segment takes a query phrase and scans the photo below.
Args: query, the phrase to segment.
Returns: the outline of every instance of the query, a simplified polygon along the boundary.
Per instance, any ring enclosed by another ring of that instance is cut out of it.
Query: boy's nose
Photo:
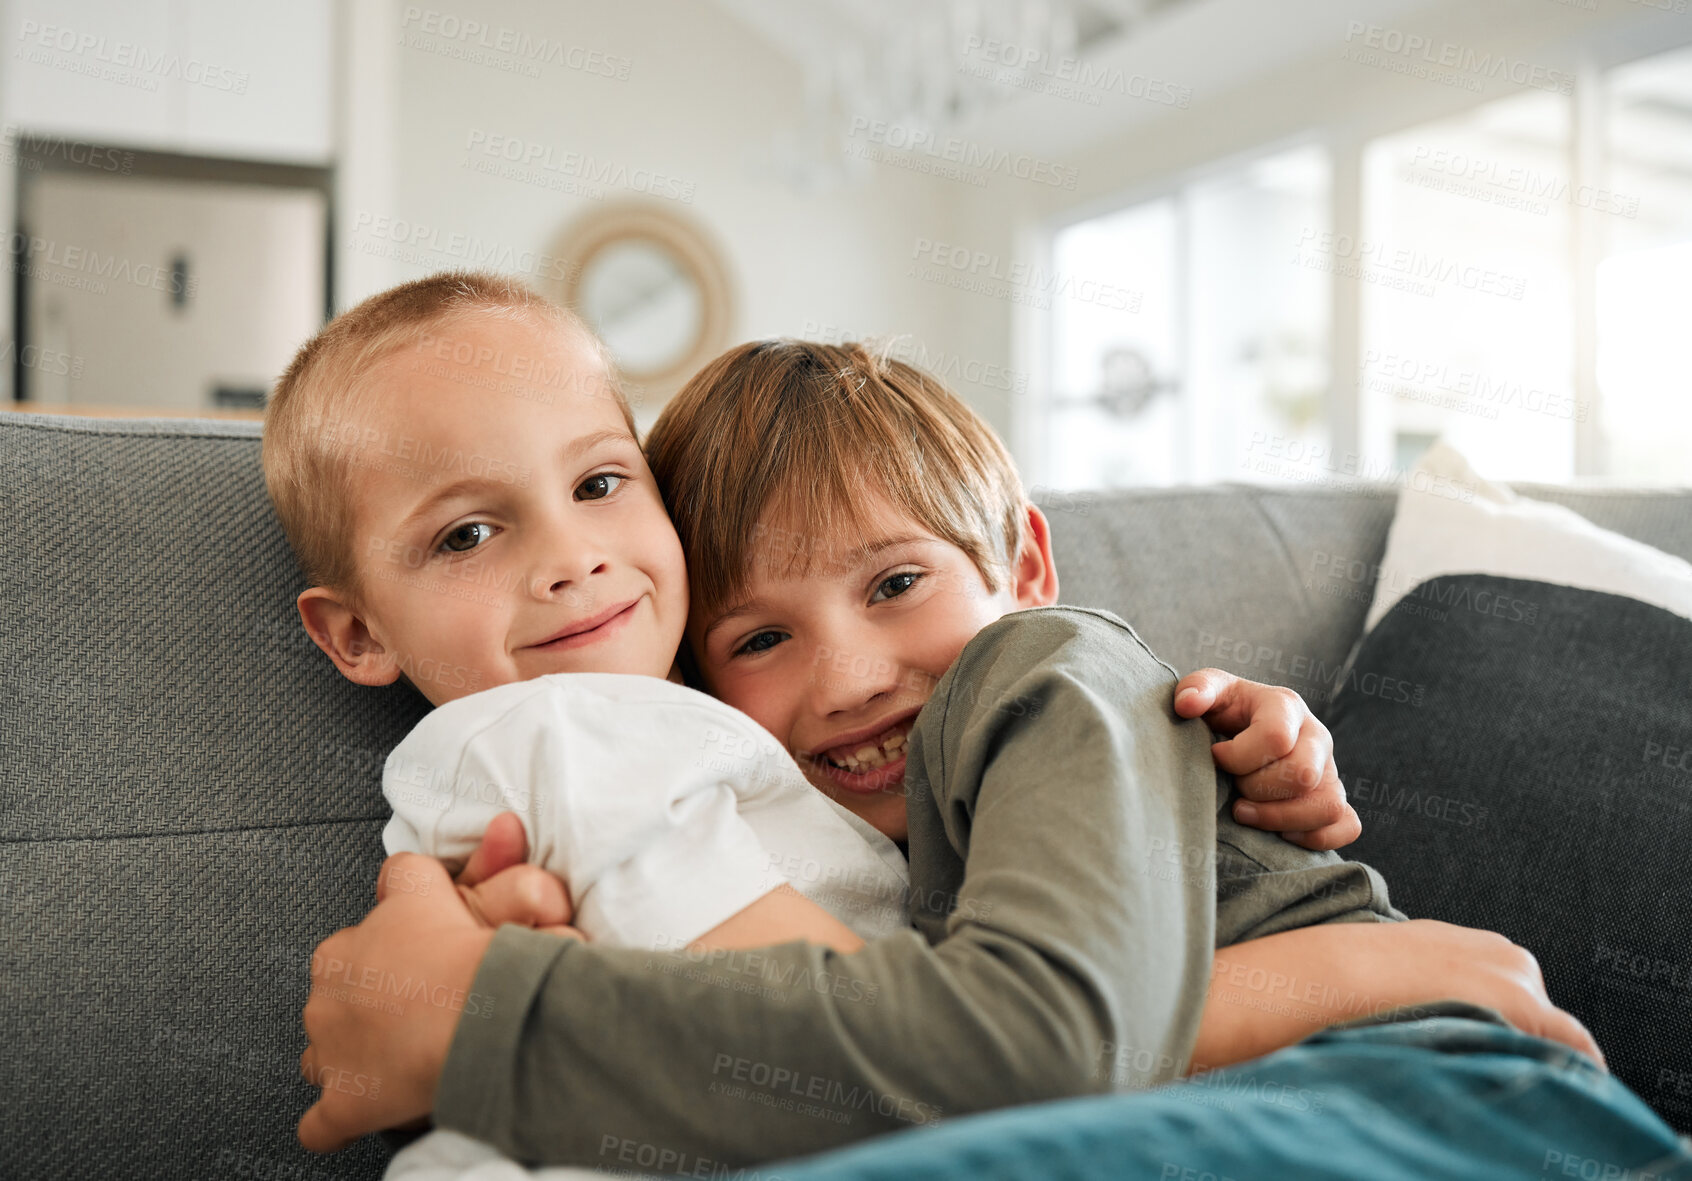
[[[576,605],[588,607],[590,597],[585,588],[585,582],[590,577],[607,572],[608,568],[606,563],[601,562],[591,570],[576,576],[541,575],[532,580],[531,593],[535,598],[543,600],[557,600],[563,598],[582,600]]]
[[[900,665],[892,655],[874,646],[837,647],[819,644],[814,654],[810,684],[813,707],[819,716],[848,713],[892,695],[899,685]]]
[[[568,596],[584,599],[577,606],[587,607],[585,584],[595,576],[606,573],[609,567],[609,548],[590,531],[559,517],[542,522],[529,539],[532,548],[528,591],[533,600],[550,602]]]

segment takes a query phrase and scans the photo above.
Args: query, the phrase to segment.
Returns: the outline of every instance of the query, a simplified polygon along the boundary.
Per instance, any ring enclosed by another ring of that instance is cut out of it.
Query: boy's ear
[[[1021,549],[1012,564],[1010,587],[1019,609],[1053,605],[1058,599],[1058,577],[1052,553],[1048,521],[1039,508],[1029,503]]]
[[[398,664],[373,636],[361,616],[332,589],[324,587],[311,587],[298,596],[297,605],[304,627],[314,642],[327,654],[344,676],[360,685],[379,686],[393,683],[400,675]]]

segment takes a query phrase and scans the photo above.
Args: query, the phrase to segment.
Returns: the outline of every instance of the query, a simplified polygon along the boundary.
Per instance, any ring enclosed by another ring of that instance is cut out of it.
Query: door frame
[[[29,339],[29,268],[21,255],[31,237],[26,220],[31,185],[48,174],[106,177],[118,185],[134,179],[168,180],[192,183],[237,184],[316,192],[322,196],[326,215],[322,247],[324,262],[323,314],[326,322],[333,315],[335,284],[335,234],[334,169],[329,167],[207,157],[90,144],[47,133],[36,135],[18,129],[13,145],[16,155],[13,229],[6,243],[13,277],[12,386],[14,402],[29,402],[29,369],[24,360]]]

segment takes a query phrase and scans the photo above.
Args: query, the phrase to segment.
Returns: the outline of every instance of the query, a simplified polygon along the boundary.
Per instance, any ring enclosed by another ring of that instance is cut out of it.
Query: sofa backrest
[[[1183,674],[1205,666],[1220,667],[1252,679],[1292,687],[1320,712],[1363,625],[1398,496],[1392,487],[1304,488],[1223,485],[1049,495],[1043,504],[1052,528],[1063,601],[1109,609],[1132,624],[1152,650]],[[1561,487],[1521,484],[1514,489],[1525,496],[1561,503],[1608,528],[1692,561],[1692,490]]]

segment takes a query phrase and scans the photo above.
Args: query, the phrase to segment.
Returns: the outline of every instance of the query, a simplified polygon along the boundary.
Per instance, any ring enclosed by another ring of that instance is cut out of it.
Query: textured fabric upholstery
[[[1183,673],[1209,665],[1298,690],[1320,712],[1363,625],[1396,503],[1396,489],[1282,489],[1229,485],[1060,495],[1047,502],[1064,602],[1107,608],[1129,621],[1157,654]],[[1567,505],[1598,524],[1692,561],[1692,491],[1552,488],[1518,484],[1518,493]]]
[[[113,421],[0,415],[0,502],[17,535],[0,565],[0,594],[9,612],[0,659],[0,823],[5,987],[0,1032],[10,1070],[0,1110],[0,1175],[37,1177],[376,1176],[384,1155],[374,1140],[326,1161],[296,1145],[291,1126],[313,1093],[297,1076],[311,948],[331,930],[358,920],[371,902],[386,808],[379,791],[380,764],[425,706],[410,689],[365,690],[344,681],[303,633],[292,602],[303,583],[263,490],[256,425]]]
[[[257,425],[177,420],[104,420],[0,414],[0,502],[13,539],[0,563],[0,592],[10,616],[0,634],[1,895],[9,921],[0,930],[0,1037],[9,1067],[0,1108],[0,1176],[59,1177],[374,1177],[384,1154],[373,1139],[335,1158],[313,1158],[296,1147],[292,1126],[313,1092],[296,1077],[311,947],[369,909],[380,853],[380,763],[426,707],[411,689],[364,690],[344,681],[300,631],[293,601],[303,583],[263,492]],[[1065,497],[1052,513],[1065,601],[1117,611],[1182,672],[1209,662],[1308,689],[1261,650],[1338,662],[1354,639],[1368,601],[1309,593],[1304,578],[1317,551],[1376,561],[1394,507],[1391,493],[1249,490],[1225,487]],[[1557,492],[1557,497],[1611,527],[1692,558],[1692,499],[1685,494]],[[1220,636],[1250,641],[1251,661],[1217,658]]]

